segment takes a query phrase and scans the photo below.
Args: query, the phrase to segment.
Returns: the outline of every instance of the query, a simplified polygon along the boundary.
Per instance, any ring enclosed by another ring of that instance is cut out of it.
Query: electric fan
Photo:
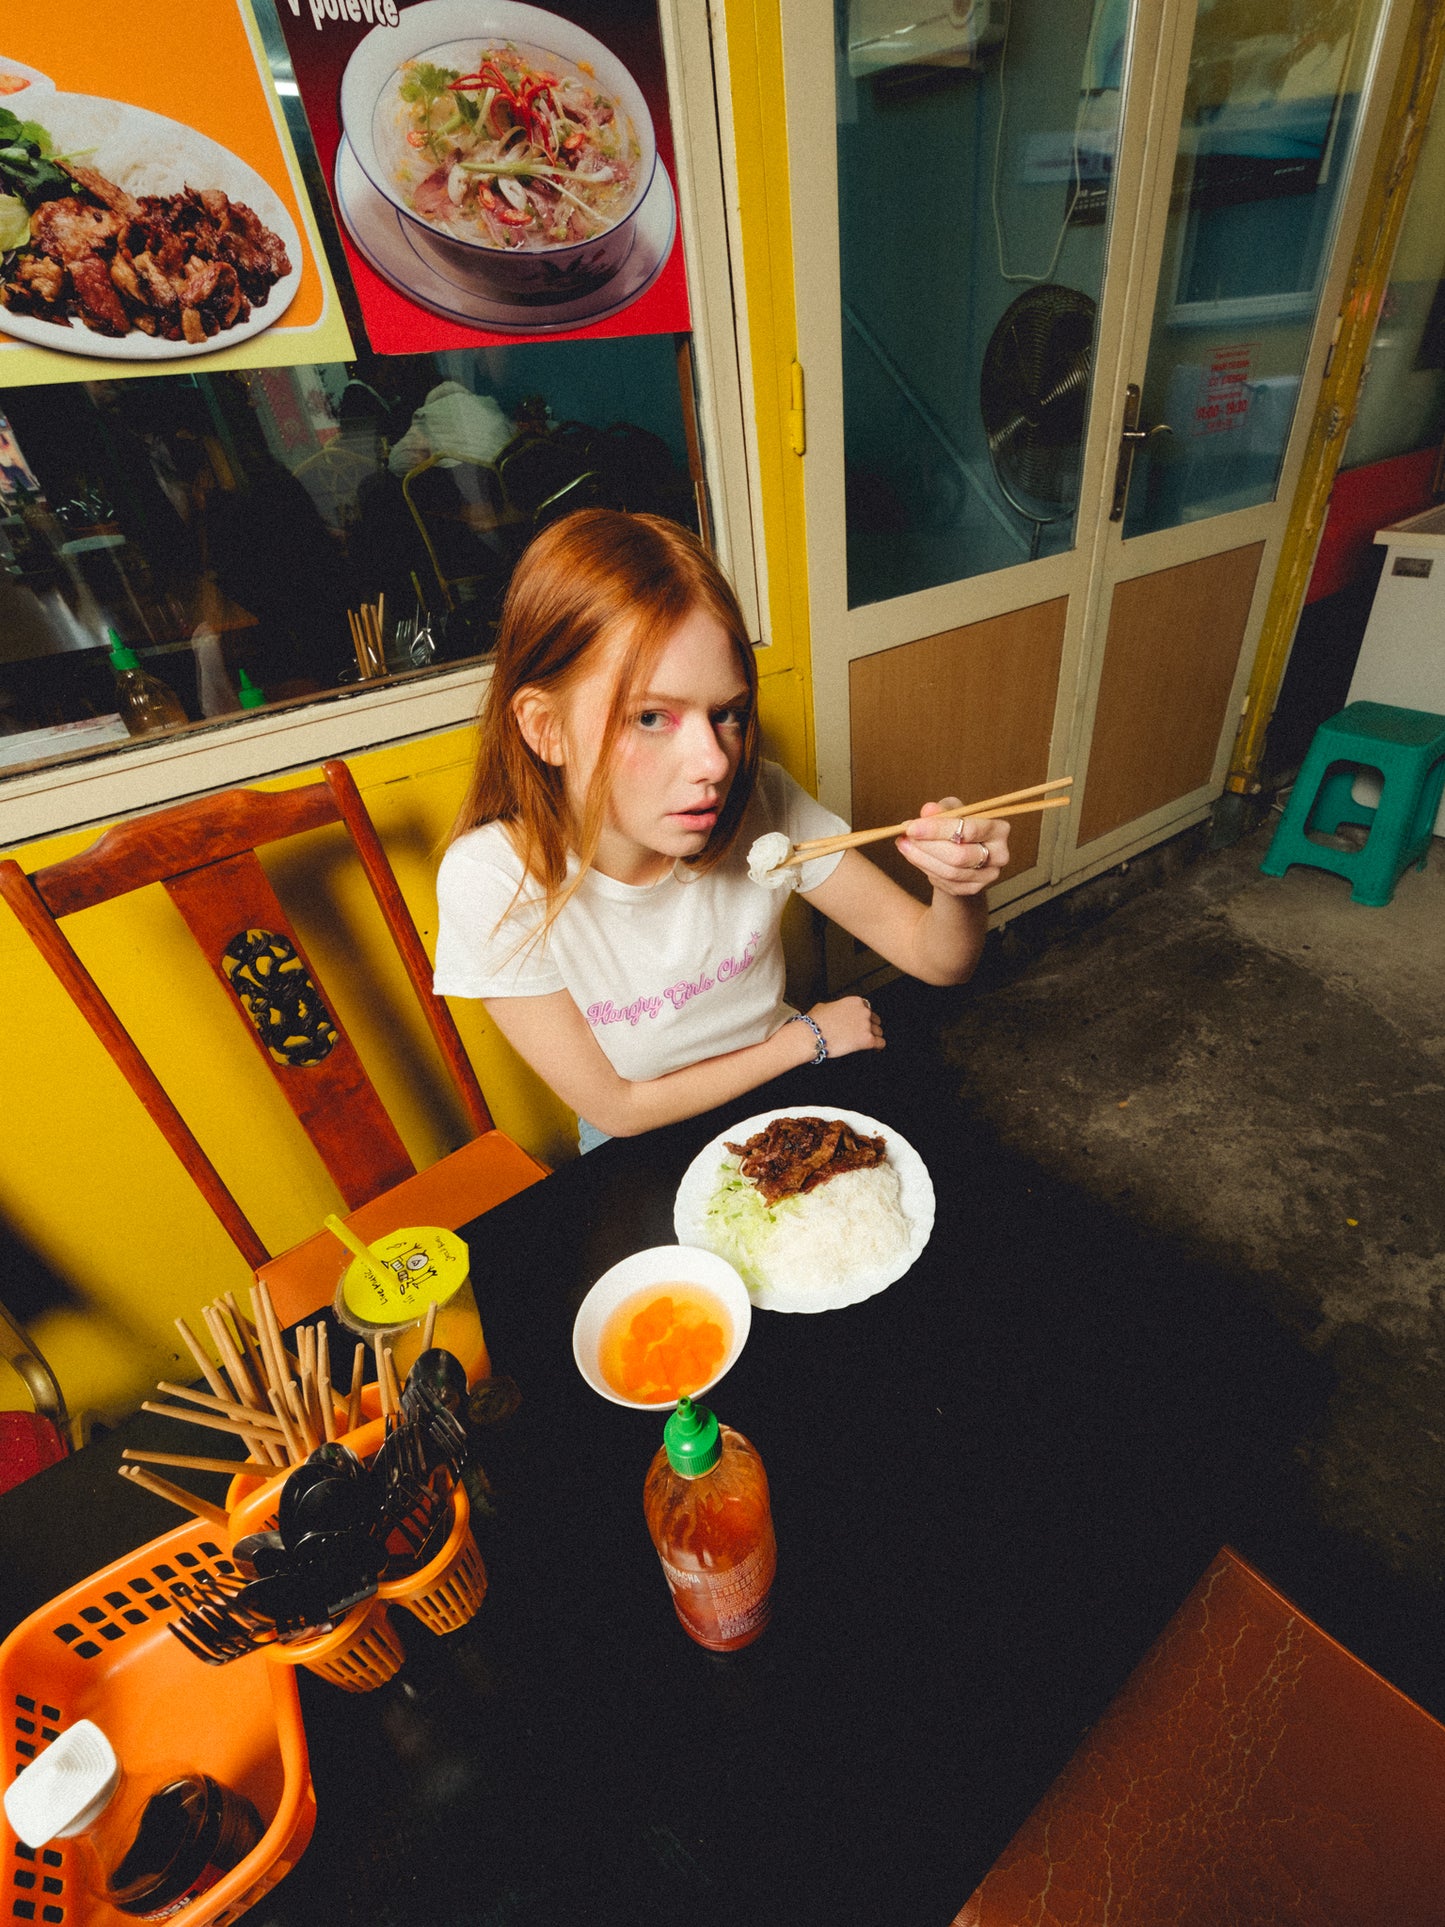
[[[1089,295],[1061,285],[1044,283],[1029,288],[1010,305],[993,331],[985,352],[980,379],[980,408],[997,486],[1013,509],[1032,526],[1030,560],[1037,556],[1044,527],[1071,515],[1076,501],[1078,466],[1087,403],[1096,307]]]

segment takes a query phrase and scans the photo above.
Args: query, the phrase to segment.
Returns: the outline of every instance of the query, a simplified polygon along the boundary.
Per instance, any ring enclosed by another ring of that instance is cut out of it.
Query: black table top
[[[593,1924],[945,1926],[1225,1539],[1257,1557],[1250,1530],[1287,1484],[1295,1408],[1322,1395],[1284,1354],[1267,1399],[1235,1367],[1273,1341],[1213,1277],[1116,1214],[1048,1182],[939,1093],[940,1067],[897,1049],[799,1071],[717,1115],[600,1149],[479,1220],[467,1232],[492,1364],[520,1385],[523,1405],[483,1446],[496,1512],[474,1520],[492,1585],[473,1625],[439,1642],[401,1613],[409,1664],[388,1688],[353,1698],[301,1674],[320,1820],[304,1861],[249,1917],[287,1927]],[[741,1117],[779,1105],[863,1110],[903,1132],[930,1165],[939,1209],[931,1244],[907,1277],[863,1305],[815,1316],[756,1313],[745,1353],[707,1402],[756,1444],[769,1471],[780,1556],[773,1625],[753,1648],[721,1659],[696,1648],[679,1629],[642,1517],[641,1489],[663,1422],[599,1400],[577,1375],[569,1347],[573,1314],[591,1280],[628,1251],[672,1241],[672,1196],[695,1150]],[[0,1501],[0,1626],[176,1519],[174,1512],[113,1478],[120,1445],[165,1422],[141,1420]]]

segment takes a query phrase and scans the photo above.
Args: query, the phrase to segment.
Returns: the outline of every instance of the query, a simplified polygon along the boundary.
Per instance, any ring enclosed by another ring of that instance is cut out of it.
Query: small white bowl
[[[600,1370],[600,1342],[609,1317],[625,1300],[649,1287],[675,1282],[694,1284],[712,1293],[725,1307],[731,1326],[731,1343],[717,1372],[689,1396],[700,1396],[718,1382],[733,1367],[746,1342],[751,1320],[751,1300],[740,1276],[729,1263],[709,1251],[685,1245],[669,1245],[645,1249],[619,1262],[594,1283],[581,1304],[574,1323],[573,1350],[578,1369],[591,1388],[611,1402],[636,1410],[663,1412],[669,1409],[667,1403],[627,1399],[611,1387]]]
[[[424,0],[404,10],[397,28],[377,27],[360,40],[349,59],[340,86],[340,114],[347,141],[369,182],[397,209],[413,239],[502,299],[552,304],[577,298],[605,284],[619,271],[633,246],[637,217],[650,190],[656,165],[656,137],[647,104],[631,72],[602,42],[560,15],[513,0]],[[460,41],[475,48],[506,41],[520,42],[576,64],[585,61],[598,85],[631,120],[641,149],[637,193],[625,213],[611,226],[583,241],[529,249],[504,249],[443,231],[408,207],[377,144],[378,114],[400,68],[408,59],[435,54]]]

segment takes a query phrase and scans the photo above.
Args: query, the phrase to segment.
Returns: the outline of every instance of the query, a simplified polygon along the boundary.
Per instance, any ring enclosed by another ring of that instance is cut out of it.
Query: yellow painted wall
[[[49,1272],[59,1281],[64,1298],[29,1321],[29,1330],[60,1378],[72,1409],[112,1414],[132,1408],[158,1376],[175,1376],[181,1363],[171,1321],[228,1288],[244,1292],[251,1274],[110,1059],[7,910],[0,908],[0,979],[6,986],[6,1128],[0,1153],[0,1216],[39,1266],[0,1297],[30,1299]],[[282,1249],[312,1233],[339,1197],[161,887],[156,886],[67,920],[66,931],[271,1248]],[[281,846],[266,867],[419,1165],[464,1141],[469,1131],[342,832],[325,830]],[[429,950],[435,933],[435,867],[470,767],[471,731],[462,729],[348,758]],[[576,1152],[570,1115],[513,1055],[477,1003],[457,1002],[456,1020],[500,1125],[550,1164]],[[13,852],[28,871],[73,854],[99,833],[93,828]],[[0,1366],[0,1405],[27,1406],[19,1381]],[[285,789],[315,777],[303,771],[256,786]]]

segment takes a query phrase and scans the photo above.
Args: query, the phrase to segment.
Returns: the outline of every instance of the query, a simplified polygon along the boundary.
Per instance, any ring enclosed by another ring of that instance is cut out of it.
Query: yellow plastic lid
[[[468,1279],[470,1261],[467,1245],[456,1233],[436,1225],[402,1229],[369,1242],[376,1263],[354,1258],[343,1276],[342,1297],[347,1312],[360,1322],[389,1329],[422,1318],[431,1302],[443,1307]]]

